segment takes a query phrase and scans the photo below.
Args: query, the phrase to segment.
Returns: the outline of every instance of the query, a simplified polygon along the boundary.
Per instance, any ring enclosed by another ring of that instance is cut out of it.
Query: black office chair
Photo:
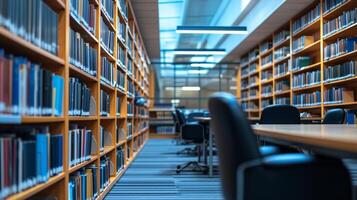
[[[259,151],[253,131],[236,100],[236,97],[227,93],[218,93],[211,97],[209,101],[209,108],[212,118],[211,126],[215,134],[218,150],[220,171],[225,200],[259,200],[263,199],[276,200],[314,200],[318,199],[329,200],[351,200],[351,181],[347,170],[340,160],[324,158],[320,158],[298,153],[288,154],[281,154],[263,157]]]
[[[193,113],[189,113],[187,118],[187,122],[196,122],[198,121],[194,118],[196,117],[204,117],[205,115],[205,113],[203,112],[191,112]]]
[[[295,107],[291,105],[271,105],[264,108],[261,114],[260,124],[300,124],[300,115],[299,110]]]
[[[344,109],[337,108],[335,109],[328,110],[322,122],[322,124],[343,124],[345,120],[345,116],[346,114]]]
[[[191,166],[193,167],[192,170],[194,171],[207,172],[207,166],[201,163],[201,153],[204,149],[205,139],[204,131],[204,127],[198,123],[192,122],[190,123],[186,122],[185,117],[183,113],[180,109],[176,109],[176,114],[181,130],[181,132],[180,130],[182,140],[188,141],[196,145],[195,149],[197,153],[198,158],[197,161],[189,161],[182,165],[178,165],[175,173],[179,173],[183,171],[187,168]]]

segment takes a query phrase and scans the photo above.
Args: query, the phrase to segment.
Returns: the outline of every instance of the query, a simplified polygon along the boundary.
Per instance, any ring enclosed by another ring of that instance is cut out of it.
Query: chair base
[[[177,155],[186,154],[196,156],[197,154],[197,147],[194,148],[188,147],[186,148],[185,148],[181,150],[176,153]]]
[[[191,166],[193,167],[192,170],[192,171],[196,172],[200,172],[207,173],[208,171],[208,166],[205,165],[196,161],[190,161],[192,162],[187,162],[183,167],[180,165],[177,166],[176,173],[178,174],[185,170],[187,168]]]

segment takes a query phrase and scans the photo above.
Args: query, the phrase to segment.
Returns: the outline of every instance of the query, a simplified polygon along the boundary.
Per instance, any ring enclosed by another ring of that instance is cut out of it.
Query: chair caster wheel
[[[179,164],[177,167],[177,170],[181,169],[181,166]]]
[[[180,174],[180,171],[178,170],[176,170],[176,174]]]

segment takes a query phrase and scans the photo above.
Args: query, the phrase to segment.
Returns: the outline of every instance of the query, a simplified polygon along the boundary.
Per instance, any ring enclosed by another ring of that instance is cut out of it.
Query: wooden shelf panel
[[[63,66],[64,66],[65,62],[63,59],[37,46],[14,34],[6,29],[2,27],[0,27],[0,43],[3,45],[1,46],[6,48],[11,49],[11,53],[19,54],[23,56],[27,56],[29,58],[34,61],[43,63],[49,65],[54,65],[50,67],[54,67],[57,68]]]
[[[84,167],[85,167],[90,164],[97,160],[97,156],[95,155],[96,156],[91,156],[91,159],[83,162],[74,166],[70,167],[68,171],[68,173],[72,173]]]
[[[69,66],[70,72],[70,76],[74,76],[78,77],[83,80],[86,81],[92,82],[96,82],[98,81],[97,77],[95,77],[86,72],[71,64]]]
[[[81,37],[87,42],[91,43],[92,44],[98,44],[98,40],[95,36],[94,34],[87,30],[87,28],[79,22],[70,14],[70,25],[76,32],[80,33]]]

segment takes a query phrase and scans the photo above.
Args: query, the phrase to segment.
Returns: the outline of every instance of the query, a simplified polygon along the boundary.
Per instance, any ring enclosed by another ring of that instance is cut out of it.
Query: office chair
[[[322,122],[322,124],[343,124],[345,120],[345,116],[346,114],[344,109],[337,108],[335,109],[328,110]]]
[[[196,117],[204,117],[205,115],[205,113],[203,112],[191,112],[193,113],[189,113],[187,118],[187,122],[196,122],[198,121],[194,118]]]
[[[215,134],[218,150],[220,171],[225,200],[259,200],[263,199],[276,200],[314,200],[318,199],[331,200],[351,200],[351,180],[347,170],[340,160],[329,158],[315,157],[299,153],[281,154],[267,156],[263,157],[258,148],[256,138],[253,133],[253,131],[236,100],[235,96],[227,93],[217,93],[209,99],[209,108],[212,118],[211,126]]]
[[[183,165],[178,165],[175,173],[179,173],[183,171],[187,168],[191,166],[193,166],[193,171],[199,171],[206,172],[207,170],[207,166],[202,164],[201,163],[201,153],[203,148],[204,150],[205,138],[204,131],[204,127],[199,124],[194,122],[190,123],[186,122],[184,115],[180,109],[176,109],[176,114],[178,121],[179,122],[181,131],[180,130],[182,140],[188,141],[196,145],[195,149],[197,153],[198,158],[197,161],[191,161],[187,162]],[[188,150],[189,152],[192,150]]]
[[[295,107],[291,105],[271,105],[264,108],[261,114],[260,124],[300,124],[300,115],[299,110]]]

